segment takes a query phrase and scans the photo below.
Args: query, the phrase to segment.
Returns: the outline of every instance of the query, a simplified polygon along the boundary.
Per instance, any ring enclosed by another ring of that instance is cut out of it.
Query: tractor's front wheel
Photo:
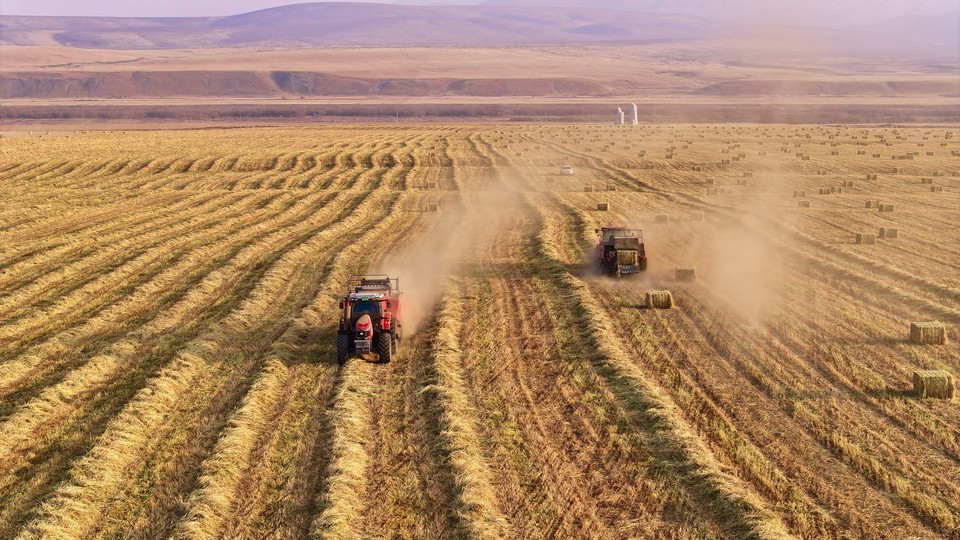
[[[392,334],[388,332],[380,332],[377,336],[377,351],[380,363],[389,363],[392,357]]]
[[[349,356],[349,340],[350,336],[346,334],[338,334],[336,339],[337,361],[340,366],[345,364]]]

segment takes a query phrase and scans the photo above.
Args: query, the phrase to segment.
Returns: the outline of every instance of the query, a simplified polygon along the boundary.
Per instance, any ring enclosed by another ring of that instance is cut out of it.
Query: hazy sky
[[[167,0],[161,1],[123,0],[0,0],[0,15],[99,16],[162,16],[205,16],[238,14],[266,8],[306,2],[310,0]],[[388,0],[337,0],[346,2],[371,1],[379,3],[398,3]],[[455,2],[422,2],[439,4],[456,3],[478,3],[465,1]]]

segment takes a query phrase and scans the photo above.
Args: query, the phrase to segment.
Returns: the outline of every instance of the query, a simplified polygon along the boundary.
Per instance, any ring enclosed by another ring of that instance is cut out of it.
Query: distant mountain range
[[[775,16],[790,18],[780,2],[764,3],[741,0],[607,0],[596,2],[573,0],[494,0],[480,5],[427,6],[361,3],[307,3],[274,8],[229,17],[165,18],[45,17],[0,16],[0,45],[58,45],[86,48],[123,49],[177,49],[181,48],[452,45],[508,45],[564,43],[673,41],[736,38],[757,31],[759,25],[768,28]],[[917,15],[903,16],[879,25],[880,15],[895,15],[893,0],[873,0],[859,4],[868,13],[854,29],[806,28],[802,34],[791,31],[801,46],[805,40],[840,50],[900,51],[909,54],[959,55],[960,48],[957,24],[960,19],[955,0],[917,0]],[[801,25],[821,16],[830,5],[858,4],[849,0],[809,0],[808,17],[792,20]],[[929,16],[930,12],[952,4],[954,12]]]

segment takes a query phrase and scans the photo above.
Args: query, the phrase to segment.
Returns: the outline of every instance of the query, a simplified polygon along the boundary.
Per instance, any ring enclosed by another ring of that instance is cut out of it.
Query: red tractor
[[[347,293],[340,303],[341,315],[336,343],[338,363],[343,366],[351,355],[359,355],[375,353],[381,363],[388,363],[400,344],[402,336],[400,317],[401,309],[401,293],[399,289],[399,279],[380,274],[368,274],[349,278]]]
[[[599,241],[595,251],[601,271],[607,275],[618,276],[630,275],[645,271],[647,267],[647,259],[644,246],[642,231],[620,227],[605,227],[595,230],[599,236]]]

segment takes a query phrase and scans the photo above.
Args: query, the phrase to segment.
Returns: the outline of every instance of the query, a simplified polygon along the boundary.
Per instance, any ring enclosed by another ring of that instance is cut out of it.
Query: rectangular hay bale
[[[955,391],[955,385],[951,374],[942,370],[918,370],[913,373],[914,392],[917,397],[921,399],[929,398],[946,399],[953,399]]]
[[[600,211],[608,211],[609,209],[609,204],[604,202],[600,202],[602,203],[597,203],[597,210]]]
[[[649,309],[671,309],[673,306],[673,301],[671,293],[668,291],[661,291],[651,290],[646,292],[645,299],[645,306]]]
[[[677,267],[675,273],[677,280],[682,281],[692,281],[696,280],[697,274],[696,267]]]
[[[881,212],[893,212],[894,210],[894,205],[892,204],[880,204],[878,205],[880,213]]]
[[[656,223],[667,223],[671,220],[668,214],[656,214],[655,217]]]
[[[931,322],[913,322],[910,326],[910,342],[915,344],[942,345],[946,343],[946,336],[944,324],[933,321]]]
[[[808,200],[801,200],[799,201],[798,202],[798,207],[803,208],[810,208],[810,201]]]
[[[898,228],[880,228],[878,237],[882,239],[894,239],[898,238]]]
[[[875,239],[875,235],[871,234],[863,233],[857,233],[855,240],[857,244],[872,245],[876,243]]]
[[[693,221],[703,221],[704,219],[704,213],[702,212],[691,212],[690,215],[690,219]]]

